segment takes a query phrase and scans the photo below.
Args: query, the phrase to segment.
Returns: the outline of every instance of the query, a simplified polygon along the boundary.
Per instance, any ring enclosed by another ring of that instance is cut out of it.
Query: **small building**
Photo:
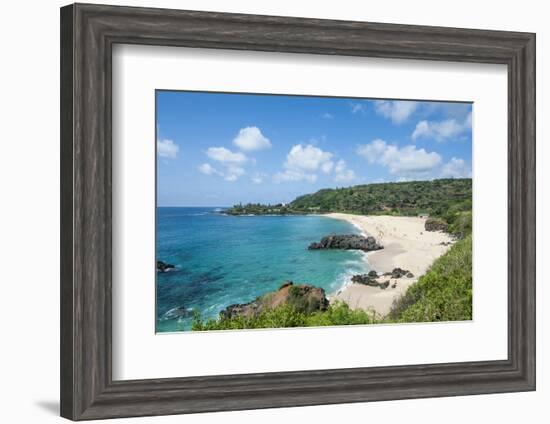
[[[418,217],[424,219],[425,219],[429,218],[429,214],[425,213],[420,213],[422,214],[418,214]]]

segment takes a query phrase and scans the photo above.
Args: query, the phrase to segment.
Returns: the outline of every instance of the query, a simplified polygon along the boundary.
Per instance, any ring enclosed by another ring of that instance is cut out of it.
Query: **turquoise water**
[[[235,303],[246,303],[267,292],[275,290],[286,280],[323,287],[328,294],[335,292],[354,274],[368,271],[361,251],[309,251],[306,246],[328,234],[349,234],[359,232],[356,228],[346,222],[320,216],[228,216],[221,214],[217,208],[194,208],[158,207],[157,212],[157,259],[175,265],[176,269],[163,273],[157,273],[157,332],[189,330],[192,318],[166,320],[162,318],[165,312],[175,307],[191,308],[200,312],[203,318],[215,318],[223,308]]]

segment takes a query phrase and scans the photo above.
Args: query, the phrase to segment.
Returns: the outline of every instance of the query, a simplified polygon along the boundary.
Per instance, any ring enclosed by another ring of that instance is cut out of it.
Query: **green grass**
[[[426,274],[420,277],[416,283],[410,286],[405,294],[395,302],[388,317],[389,322],[422,322],[472,320],[472,239],[471,234],[458,242],[444,255],[437,259]]]

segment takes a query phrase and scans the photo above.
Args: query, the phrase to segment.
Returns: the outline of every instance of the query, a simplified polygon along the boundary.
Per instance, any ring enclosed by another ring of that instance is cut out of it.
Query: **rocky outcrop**
[[[326,296],[324,289],[305,284],[297,285],[290,281],[284,283],[278,290],[259,297],[250,303],[229,305],[225,310],[220,312],[221,318],[233,318],[239,316],[250,318],[254,317],[267,310],[273,309],[283,305],[292,305],[297,311],[309,314],[318,311],[323,311],[328,308],[329,302]]]
[[[448,229],[448,224],[444,221],[442,219],[436,218],[428,218],[425,223],[425,230],[428,231],[441,231],[446,232]]]
[[[384,279],[384,281],[379,281],[379,277],[387,277],[396,279],[405,277],[410,278],[414,278],[414,275],[409,271],[404,269],[398,268],[394,268],[392,272],[388,272],[379,275],[375,270],[371,270],[368,274],[360,274],[354,275],[351,279],[353,283],[367,285],[373,287],[378,287],[381,289],[386,289],[390,284],[390,280]],[[394,288],[396,287],[396,283],[394,282],[391,287]]]
[[[176,267],[173,265],[168,263],[162,262],[164,261],[157,260],[157,271],[160,272],[165,272],[171,269],[173,269]]]
[[[391,273],[386,273],[387,275],[391,275],[391,278],[401,278],[403,277],[412,278],[415,276],[408,270],[402,269],[398,267],[399,268],[394,268]]]
[[[361,274],[353,275],[351,279],[353,283],[367,285],[375,287],[378,287],[377,276],[373,277],[369,274]]]
[[[336,249],[353,250],[372,251],[381,249],[384,247],[376,242],[375,238],[371,236],[365,237],[353,234],[354,235],[331,235],[323,237],[319,242],[314,242],[309,245],[308,249],[312,250],[325,249]]]
[[[373,287],[377,287],[381,289],[385,289],[389,286],[390,282],[389,280],[381,281],[383,282],[378,281],[378,276],[375,271],[372,271],[367,274],[359,274],[352,277],[352,283],[367,285]],[[371,274],[374,272],[376,274]]]

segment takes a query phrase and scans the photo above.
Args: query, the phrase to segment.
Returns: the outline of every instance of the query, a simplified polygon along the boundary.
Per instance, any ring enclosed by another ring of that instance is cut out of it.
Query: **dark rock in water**
[[[378,273],[374,270],[370,270],[372,271],[369,271],[368,276],[373,278],[377,278],[378,277]]]
[[[238,316],[242,316],[248,318],[254,317],[267,310],[273,309],[283,305],[292,305],[297,311],[308,314],[318,311],[323,311],[327,309],[329,305],[329,301],[326,297],[324,289],[305,284],[301,285],[295,285],[290,281],[284,283],[277,291],[268,293],[255,299],[254,301],[244,304],[236,304],[228,306],[226,309],[220,312],[221,318],[232,318]]]
[[[406,275],[407,278],[414,278],[414,274],[412,272],[408,272]]]
[[[193,313],[193,309],[191,308],[186,308],[182,306],[181,306],[170,309],[165,313],[164,313],[160,320],[170,320],[178,318],[186,318],[191,317]]]
[[[448,229],[448,224],[444,221],[442,219],[434,218],[428,218],[425,223],[425,230],[428,231],[442,231],[446,232]]]
[[[174,265],[163,262],[164,261],[157,260],[157,271],[161,272],[165,272],[170,269],[174,269],[175,267]]]
[[[380,289],[386,289],[389,285],[390,281],[388,280],[378,285]]]
[[[407,275],[409,272],[410,271],[399,268],[395,268],[392,270],[391,277],[394,278],[401,278]]]
[[[365,237],[353,234],[354,235],[331,235],[323,237],[320,242],[314,242],[309,245],[308,249],[312,250],[325,249],[336,249],[353,250],[372,251],[384,248],[376,242],[375,238],[371,236]]]

